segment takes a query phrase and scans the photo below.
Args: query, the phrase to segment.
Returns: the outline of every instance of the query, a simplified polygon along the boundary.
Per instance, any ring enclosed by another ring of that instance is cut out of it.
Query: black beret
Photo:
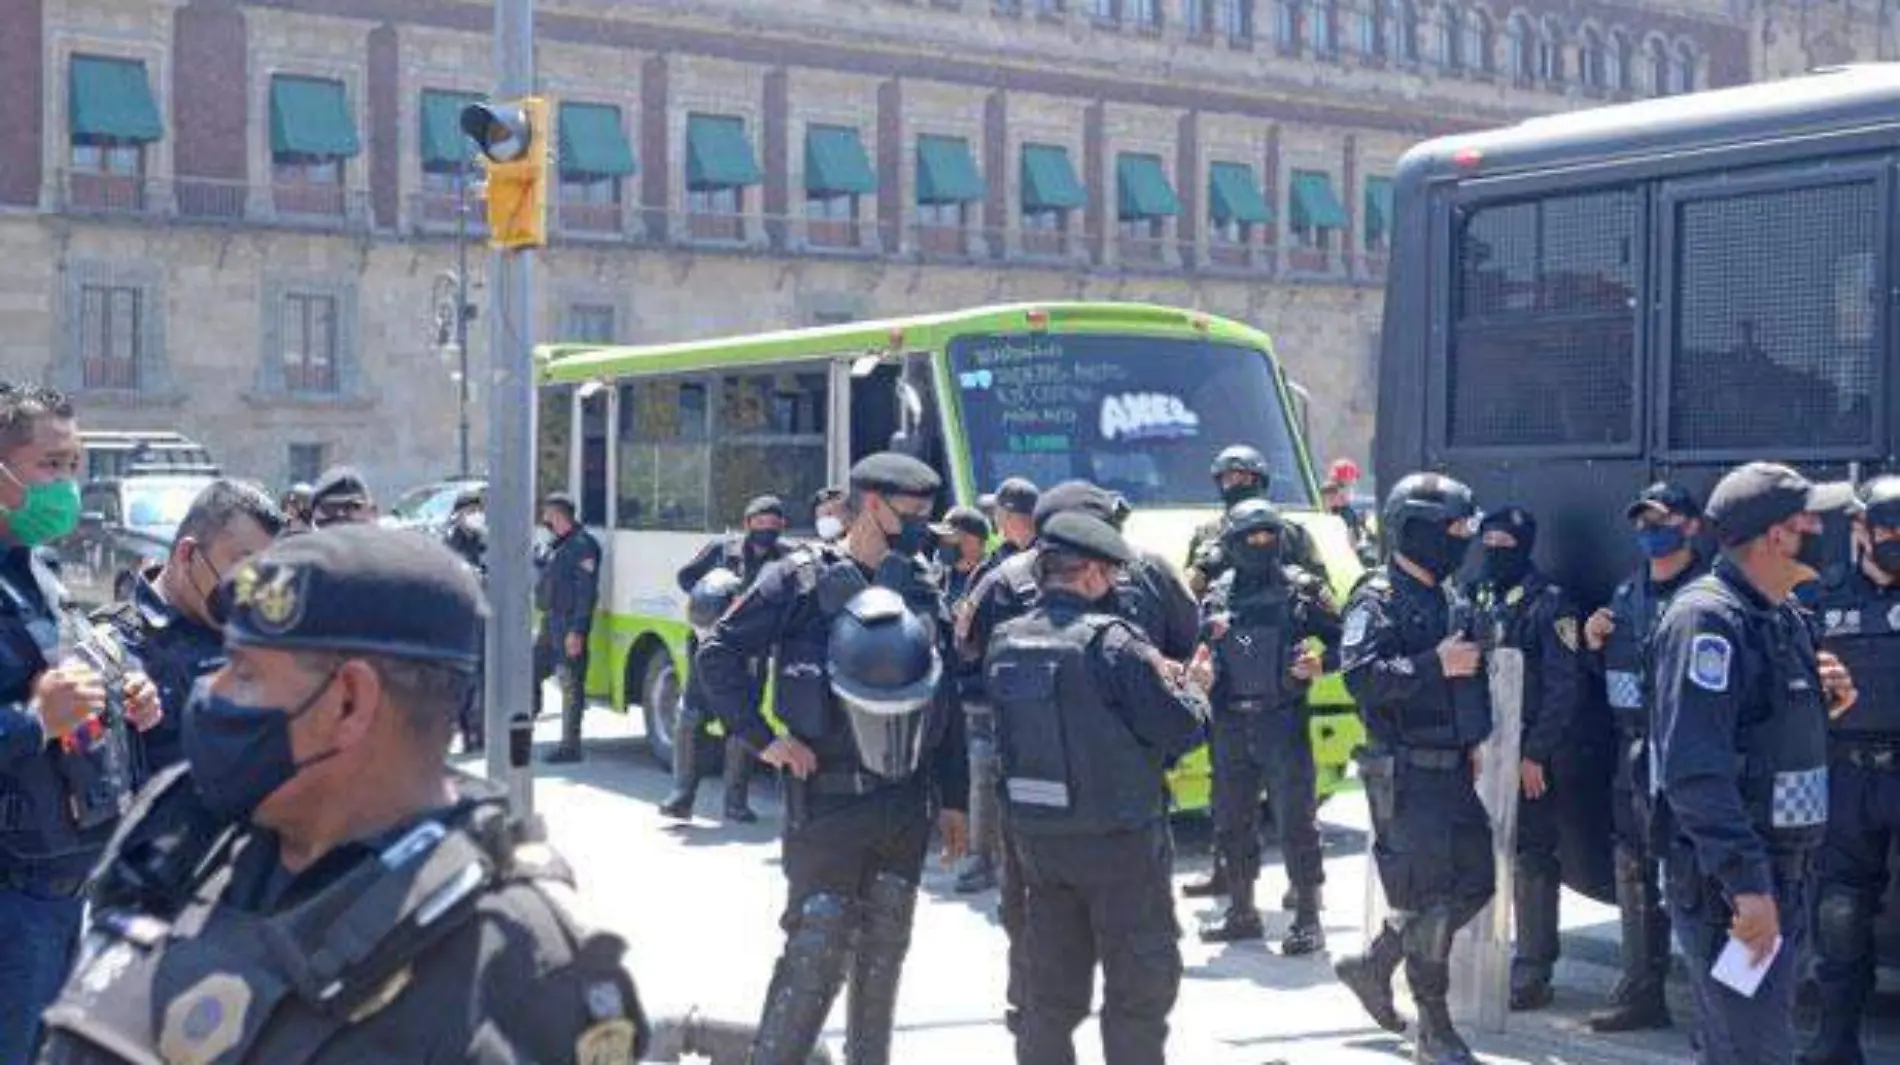
[[[1646,513],[1676,514],[1686,518],[1700,518],[1702,509],[1691,492],[1682,486],[1669,482],[1656,482],[1645,488],[1626,508],[1625,515],[1627,520],[1634,521],[1640,516]]]
[[[993,494],[994,504],[999,509],[1022,515],[1034,515],[1040,494],[1037,486],[1026,479],[1018,477],[1011,477],[1000,483]]]
[[[1128,564],[1135,560],[1135,553],[1110,523],[1083,511],[1071,510],[1052,514],[1040,529],[1040,537],[1046,546],[1117,564]]]
[[[967,533],[985,541],[991,536],[991,528],[987,519],[976,509],[965,506],[958,506],[950,509],[939,522],[931,527],[940,536],[947,536],[956,533]]]
[[[339,466],[325,471],[312,490],[311,497],[314,506],[353,502],[361,503],[368,502],[371,497],[366,481],[358,471],[351,467]]]
[[[896,452],[874,453],[858,461],[850,470],[849,481],[853,488],[906,496],[931,496],[941,488],[941,479],[931,467],[916,458]]]
[[[277,541],[271,548],[240,565],[218,592],[225,606],[225,638],[230,645],[322,652],[350,652],[429,661],[470,673],[479,668],[482,652],[482,619],[488,612],[473,574],[446,546],[421,532],[369,525],[340,525]]]
[[[1851,510],[1859,507],[1853,484],[1845,482],[1815,484],[1788,466],[1765,462],[1752,462],[1731,470],[1718,483],[1710,497],[1707,513],[1713,523],[1719,542],[1726,547],[1738,546],[1760,537],[1771,527],[1801,512],[1826,513]]]
[[[786,516],[784,506],[779,497],[767,494],[754,498],[746,505],[743,516],[746,520],[761,515],[773,515],[782,518]]]
[[[1116,495],[1092,483],[1084,480],[1071,480],[1059,484],[1040,493],[1034,512],[1034,519],[1040,532],[1053,515],[1068,511],[1080,511],[1111,525],[1114,524],[1117,508]]]

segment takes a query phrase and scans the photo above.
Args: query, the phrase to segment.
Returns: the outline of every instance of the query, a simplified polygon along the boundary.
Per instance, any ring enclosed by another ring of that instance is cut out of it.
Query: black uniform
[[[1191,582],[1204,589],[1231,567],[1221,543],[1227,526],[1224,513],[1220,518],[1204,523],[1196,528],[1190,539],[1187,554],[1186,571]],[[1328,585],[1331,581],[1324,561],[1311,537],[1304,528],[1289,521],[1285,526],[1283,555],[1288,562]],[[1265,491],[1260,491],[1253,498],[1266,499]]]
[[[486,554],[488,543],[485,514],[479,509],[457,515],[444,534],[445,545],[479,574],[486,575]]]
[[[1325,668],[1336,668],[1341,627],[1336,607],[1316,577],[1288,566],[1261,576],[1230,569],[1212,584],[1202,610],[1210,626],[1206,636],[1215,653],[1216,681],[1211,696],[1215,835],[1231,898],[1224,927],[1203,933],[1217,939],[1258,937],[1261,922],[1252,897],[1261,862],[1260,797],[1263,782],[1273,803],[1276,825],[1304,939],[1318,939],[1319,886],[1324,882],[1321,842],[1316,824],[1317,784],[1306,695],[1309,684],[1287,673],[1309,639],[1322,641]],[[1223,630],[1216,637],[1211,625],[1218,620]],[[1289,942],[1289,953],[1308,953]]]
[[[125,808],[133,781],[131,744],[121,717],[108,728],[98,721],[61,742],[49,742],[37,716],[29,708],[35,682],[43,671],[59,663],[62,627],[74,633],[83,621],[70,613],[65,592],[46,557],[30,549],[0,541],[0,1064],[13,1065],[29,1059],[42,1008],[53,999],[67,973],[82,914],[79,890]]]
[[[584,710],[589,649],[588,642],[597,600],[601,551],[598,543],[586,529],[576,523],[566,535],[552,541],[540,563],[534,604],[544,614],[534,648],[534,708],[537,718],[541,711],[543,681],[560,670],[563,682],[563,724],[560,751],[577,755],[580,749],[582,715]],[[582,648],[578,657],[568,658],[564,644],[569,635],[579,635]]]
[[[1176,998],[1182,969],[1169,882],[1172,864],[1165,768],[1195,746],[1206,704],[1197,695],[1169,683],[1157,668],[1160,655],[1132,624],[1067,591],[1049,591],[1028,615],[1005,623],[996,633],[986,659],[986,688],[995,705],[1011,837],[1026,890],[1026,999],[1017,1032],[1017,1061],[1030,1065],[1073,1063],[1072,1032],[1090,1013],[1094,970],[1099,961],[1105,978],[1101,1023],[1105,1058],[1112,1065],[1145,1065],[1163,1062],[1168,1015]],[[1108,526],[1073,513],[1050,519],[1048,536],[1070,521],[1099,525],[1098,535],[1114,536]]]
[[[180,732],[188,699],[196,681],[220,668],[226,660],[222,633],[172,606],[165,599],[154,581],[159,571],[154,568],[135,582],[132,599],[101,610],[93,618],[112,625],[126,648],[158,689],[164,717],[151,729],[133,737],[142,778],[147,779],[183,759]]]
[[[1547,789],[1540,798],[1518,797],[1515,843],[1514,914],[1517,930],[1512,977],[1512,1008],[1536,1008],[1550,1001],[1549,981],[1559,954],[1560,840],[1557,789],[1565,785],[1555,776],[1555,761],[1584,696],[1586,672],[1581,649],[1581,619],[1578,609],[1560,587],[1534,568],[1513,586],[1483,581],[1473,588],[1473,597],[1495,646],[1519,649],[1525,658],[1521,713],[1520,757],[1543,767]]]
[[[696,662],[711,711],[754,752],[762,752],[775,738],[758,705],[751,662],[777,656],[776,710],[787,731],[811,748],[819,761],[816,774],[802,781],[788,778],[783,857],[789,899],[781,922],[788,939],[776,968],[753,1061],[758,1065],[804,1062],[849,968],[848,1037],[853,1062],[883,1062],[888,1055],[898,976],[908,944],[918,884],[931,830],[931,801],[959,811],[967,804],[968,781],[962,711],[957,701],[955,670],[943,668],[923,745],[923,768],[906,779],[891,781],[864,768],[829,681],[828,643],[834,620],[857,590],[874,581],[901,594],[910,611],[934,627],[943,664],[953,661],[947,610],[922,561],[892,553],[874,574],[830,545],[812,545],[766,566],[748,591],[701,644]]]
[[[1823,647],[1840,658],[1851,674],[1859,695],[1856,704],[1831,723],[1829,770],[1829,818],[1819,860],[1815,977],[1820,994],[1821,1022],[1815,1038],[1802,1057],[1803,1065],[1857,1065],[1864,1060],[1860,1046],[1860,1021],[1875,982],[1875,919],[1889,884],[1891,851],[1900,833],[1900,583],[1878,584],[1860,572],[1851,572],[1845,580],[1826,588],[1815,610],[1827,628]],[[1870,505],[1870,523],[1879,515]]]

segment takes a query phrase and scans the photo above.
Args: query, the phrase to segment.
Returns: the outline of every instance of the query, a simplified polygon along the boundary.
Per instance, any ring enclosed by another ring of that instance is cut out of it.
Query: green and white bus
[[[842,483],[853,461],[893,446],[926,459],[946,478],[945,505],[972,503],[1006,476],[1021,475],[1045,486],[1080,476],[1122,493],[1135,508],[1126,531],[1136,543],[1182,563],[1193,528],[1218,515],[1207,468],[1219,448],[1242,441],[1260,449],[1272,465],[1272,498],[1314,536],[1342,600],[1361,570],[1343,523],[1316,507],[1316,482],[1304,439],[1302,392],[1286,379],[1267,335],[1244,324],[1192,311],[1149,305],[1077,302],[1016,305],[652,346],[546,345],[538,349],[538,492],[567,489],[606,551],[588,683],[590,693],[623,710],[640,706],[655,755],[666,763],[688,634],[675,572],[711,537],[737,526],[746,500],[769,491],[786,499],[795,534],[812,526],[806,502],[822,486]],[[1311,691],[1321,794],[1338,789],[1361,729],[1339,678],[1330,676]],[[1206,757],[1201,751],[1179,767],[1173,783],[1180,808],[1203,808],[1208,798]]]

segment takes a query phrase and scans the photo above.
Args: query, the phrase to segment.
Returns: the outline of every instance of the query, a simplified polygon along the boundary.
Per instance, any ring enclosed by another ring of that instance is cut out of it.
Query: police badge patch
[[[158,1046],[159,1054],[172,1065],[208,1065],[236,1046],[243,1036],[245,1021],[252,999],[251,988],[237,976],[227,973],[217,973],[203,979],[166,1006]]]
[[[1554,625],[1556,635],[1565,648],[1574,654],[1579,648],[1578,624],[1574,617],[1564,616],[1556,619]]]
[[[577,1065],[631,1065],[636,1040],[636,1030],[632,1021],[621,1018],[597,1023],[585,1030],[576,1041],[575,1056]]]
[[[1690,681],[1699,687],[1712,692],[1726,692],[1728,688],[1732,656],[1732,646],[1722,635],[1704,633],[1693,636],[1689,657],[1688,674]]]
[[[1370,622],[1369,611],[1363,608],[1354,610],[1348,614],[1342,638],[1343,645],[1349,647],[1356,646],[1363,641]]]

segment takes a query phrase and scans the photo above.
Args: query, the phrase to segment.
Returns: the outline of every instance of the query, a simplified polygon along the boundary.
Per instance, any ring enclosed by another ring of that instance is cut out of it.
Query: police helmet
[[[904,779],[917,769],[930,706],[942,675],[942,663],[931,627],[908,609],[902,597],[888,588],[873,585],[852,597],[834,619],[829,636],[827,661],[831,690],[846,714],[862,765],[871,772],[890,779]]]
[[[1479,516],[1475,498],[1468,487],[1456,479],[1438,473],[1422,472],[1407,475],[1397,483],[1389,494],[1381,514],[1381,524],[1391,535],[1398,535],[1411,523],[1418,522],[1441,525],[1457,520],[1474,518]]]
[[[707,632],[720,619],[741,594],[744,584],[738,575],[725,568],[716,568],[703,576],[695,583],[688,596],[687,613],[690,625],[699,632]]]
[[[1228,510],[1220,539],[1223,552],[1237,564],[1248,563],[1241,568],[1269,568],[1278,562],[1284,541],[1285,521],[1275,507],[1263,498],[1240,501]],[[1275,539],[1271,549],[1249,543],[1250,538],[1261,533],[1271,533]]]
[[[1861,486],[1859,496],[1864,509],[1865,519],[1869,525],[1892,528],[1900,526],[1900,475],[1886,474],[1871,479]]]
[[[1210,475],[1217,483],[1224,474],[1240,472],[1255,475],[1263,484],[1268,480],[1269,472],[1265,458],[1257,449],[1246,445],[1234,445],[1226,448],[1217,455],[1210,468]]]

